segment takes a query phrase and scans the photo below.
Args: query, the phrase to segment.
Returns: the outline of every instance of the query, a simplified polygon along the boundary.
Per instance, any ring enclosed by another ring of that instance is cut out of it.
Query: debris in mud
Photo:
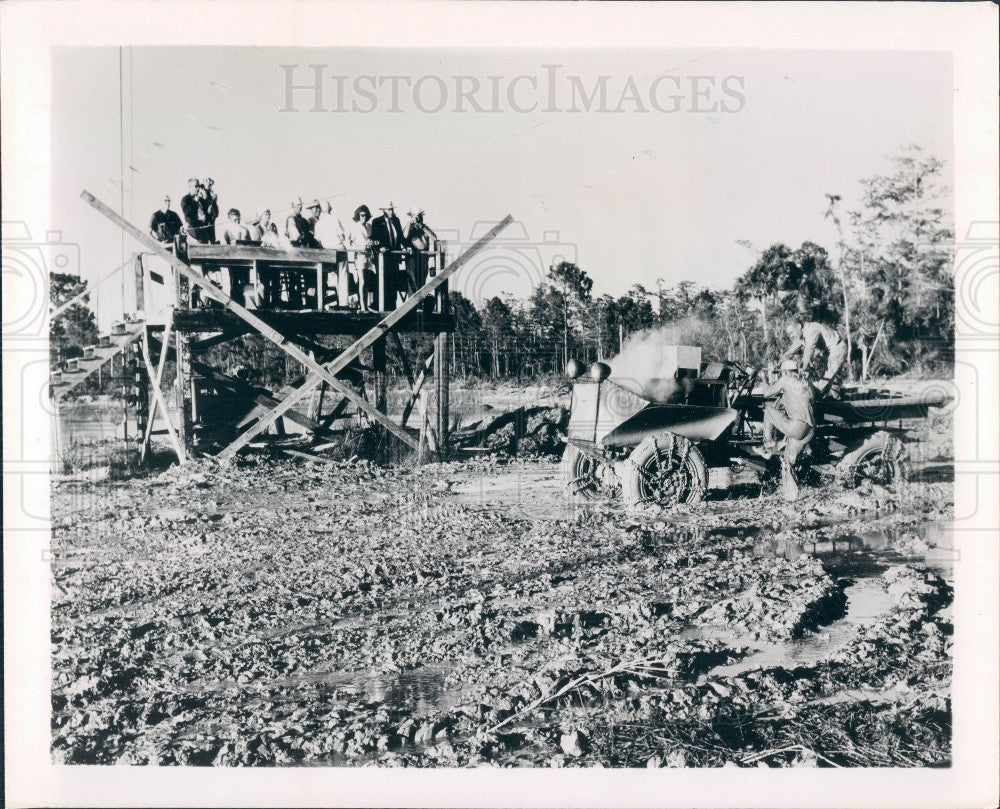
[[[702,504],[670,514],[569,506],[554,464],[490,458],[415,468],[387,468],[354,459],[319,464],[255,455],[225,467],[205,459],[140,479],[60,486],[53,494],[52,749],[54,759],[70,763],[249,766],[377,763],[384,766],[820,766],[841,765],[918,766],[947,763],[950,757],[951,587],[912,558],[934,542],[921,527],[947,510],[951,490],[921,482],[887,499],[878,524],[898,537],[878,551],[890,607],[816,662],[721,672],[751,657],[758,645],[809,643],[842,619],[846,582],[815,552],[871,525],[863,515],[835,523],[821,513],[823,494],[790,516],[776,497]],[[499,490],[525,500],[532,508],[490,494],[490,481],[515,483]],[[537,428],[553,422],[539,410]]]
[[[561,454],[565,445],[564,435],[569,423],[569,411],[561,406],[541,407],[522,407],[467,425],[465,432],[453,436],[458,447],[482,447],[497,453],[510,456],[555,456]]]

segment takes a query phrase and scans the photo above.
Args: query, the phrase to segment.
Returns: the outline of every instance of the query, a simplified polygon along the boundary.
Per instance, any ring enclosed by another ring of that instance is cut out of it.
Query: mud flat
[[[944,766],[950,759],[952,485],[940,469],[896,490],[809,489],[795,506],[757,496],[710,501],[668,513],[569,500],[555,462],[475,460],[388,470],[363,462],[316,464],[253,457],[227,469],[206,461],[127,481],[64,481],[53,488],[52,591],[52,751],[55,761],[100,764],[474,766]]]

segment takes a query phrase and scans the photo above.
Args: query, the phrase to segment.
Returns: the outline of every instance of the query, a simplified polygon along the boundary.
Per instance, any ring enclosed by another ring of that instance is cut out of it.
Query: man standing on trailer
[[[820,322],[795,320],[787,326],[786,330],[792,342],[781,356],[782,361],[790,359],[801,350],[799,369],[802,374],[806,374],[817,346],[822,343],[827,352],[826,368],[822,377],[817,383],[818,390],[824,392],[829,389],[836,396],[835,382],[847,360],[847,343],[836,330]]]

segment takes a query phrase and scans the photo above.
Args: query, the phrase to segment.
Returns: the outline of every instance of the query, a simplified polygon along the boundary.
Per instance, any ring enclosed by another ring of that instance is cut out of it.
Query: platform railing
[[[300,248],[289,250],[262,248],[258,244],[216,245],[191,245],[198,254],[191,256],[182,238],[174,246],[177,255],[198,269],[220,289],[248,308],[265,310],[320,311],[363,311],[386,312],[396,308],[399,294],[408,296],[446,266],[446,244],[438,241],[430,250],[395,250],[355,248],[314,249]],[[188,281],[172,271],[177,307],[182,310],[201,306],[201,297]],[[444,314],[448,283],[439,288],[425,311]],[[208,254],[214,248],[220,249],[218,258]],[[237,254],[225,256],[228,247]]]

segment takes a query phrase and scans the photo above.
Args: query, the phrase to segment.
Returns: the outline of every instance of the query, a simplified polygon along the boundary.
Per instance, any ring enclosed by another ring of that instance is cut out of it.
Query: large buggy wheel
[[[667,433],[656,437],[648,437],[633,450],[626,461],[623,482],[623,493],[625,500],[631,503],[654,503],[665,506],[673,506],[679,503],[696,503],[702,501],[707,484],[707,470],[704,459],[697,447],[685,438]]]
[[[567,444],[562,457],[562,473],[572,496],[587,500],[617,496],[620,488],[617,484],[610,467],[572,444]]]
[[[909,476],[909,456],[905,445],[896,437],[886,432],[878,432],[869,437],[857,448],[843,457],[836,467],[836,479],[845,488],[855,489],[864,479],[883,486],[893,485],[906,480]]]

